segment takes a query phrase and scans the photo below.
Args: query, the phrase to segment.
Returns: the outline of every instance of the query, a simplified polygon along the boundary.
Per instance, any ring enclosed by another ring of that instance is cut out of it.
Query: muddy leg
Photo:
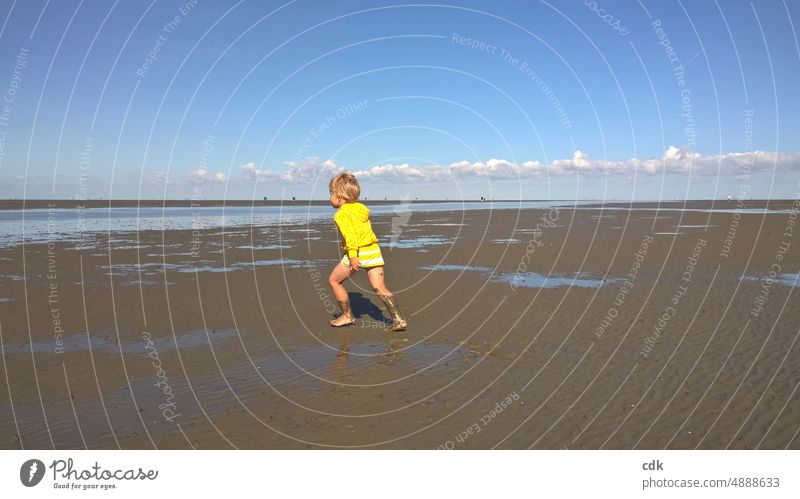
[[[401,314],[398,307],[394,296],[385,285],[384,278],[384,272],[383,267],[375,267],[368,270],[368,277],[373,288],[386,307],[393,321],[392,331],[402,331],[406,329],[407,323]]]
[[[353,324],[353,316],[347,292],[342,283],[352,275],[352,270],[344,265],[340,262],[331,273],[328,281],[340,307],[342,314],[337,318],[330,321],[330,324],[335,327]]]

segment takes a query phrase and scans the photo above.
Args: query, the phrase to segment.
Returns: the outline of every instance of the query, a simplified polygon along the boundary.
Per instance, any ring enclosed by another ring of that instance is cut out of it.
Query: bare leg
[[[373,289],[378,295],[384,303],[392,318],[393,324],[392,331],[404,331],[408,324],[401,315],[395,301],[394,295],[386,286],[384,280],[384,270],[383,266],[368,269],[367,274],[371,285]]]
[[[339,262],[330,274],[328,281],[334,295],[341,308],[342,314],[336,319],[331,320],[330,324],[335,327],[352,324],[354,322],[347,291],[343,284],[348,278],[352,275],[353,271]]]

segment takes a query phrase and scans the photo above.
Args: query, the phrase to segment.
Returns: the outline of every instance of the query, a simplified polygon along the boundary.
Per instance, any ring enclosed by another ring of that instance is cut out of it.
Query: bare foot
[[[337,318],[330,321],[330,325],[334,327],[339,327],[351,325],[354,323],[352,316],[348,316],[343,314]]]
[[[402,318],[398,318],[398,319],[393,320],[392,331],[394,332],[403,331],[405,330],[407,326],[407,322]]]

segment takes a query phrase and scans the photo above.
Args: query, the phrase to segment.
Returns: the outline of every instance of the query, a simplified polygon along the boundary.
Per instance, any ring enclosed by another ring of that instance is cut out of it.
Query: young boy
[[[350,325],[354,323],[347,292],[342,283],[363,267],[367,270],[368,278],[373,289],[384,303],[393,320],[392,331],[404,331],[407,324],[400,314],[393,295],[384,284],[384,264],[377,238],[372,229],[369,219],[370,209],[357,201],[360,195],[360,186],[355,176],[349,173],[340,173],[331,180],[329,186],[330,202],[333,207],[338,209],[334,216],[334,220],[341,234],[342,245],[345,255],[332,271],[329,279],[329,283],[342,311],[341,316],[330,321],[331,326],[337,327]]]

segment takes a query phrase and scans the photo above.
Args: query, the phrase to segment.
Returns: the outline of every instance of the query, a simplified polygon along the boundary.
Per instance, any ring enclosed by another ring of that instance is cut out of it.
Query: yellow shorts
[[[383,266],[384,262],[378,242],[373,244],[359,248],[358,252],[358,256],[360,263],[363,268],[367,268]],[[342,264],[349,268],[350,266],[350,262],[346,253],[341,260]]]

